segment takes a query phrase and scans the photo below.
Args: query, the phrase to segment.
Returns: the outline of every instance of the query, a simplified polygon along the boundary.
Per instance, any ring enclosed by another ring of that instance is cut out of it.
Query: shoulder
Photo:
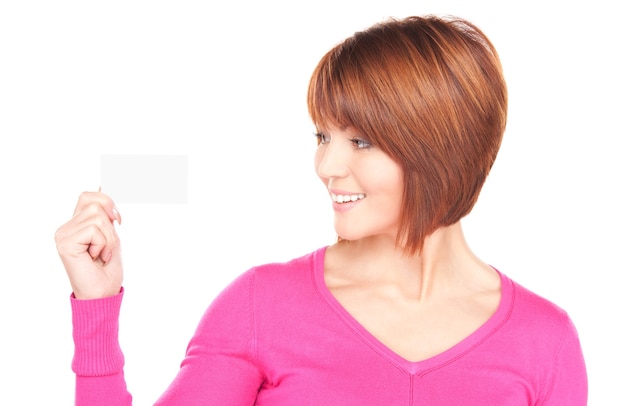
[[[577,335],[575,328],[569,315],[566,310],[547,298],[538,294],[518,283],[505,277],[505,281],[511,285],[511,302],[509,320],[510,324],[517,328],[522,336],[533,336],[533,340],[543,340],[545,344],[551,343],[558,347],[568,337]]]
[[[566,310],[547,298],[538,294],[517,282],[512,280],[510,280],[514,293],[514,303],[516,310],[522,312],[526,315],[534,315],[534,317],[538,317],[540,321],[554,322],[559,320],[563,320],[569,318]]]
[[[534,385],[542,397],[550,398],[554,404],[580,404],[581,399],[586,399],[586,368],[577,330],[567,311],[552,301],[515,282],[508,280],[513,291],[508,320],[502,330],[507,356],[510,363],[517,362],[521,369],[534,371]]]
[[[258,286],[266,285],[270,285],[276,288],[284,284],[292,284],[300,280],[310,281],[311,277],[316,270],[323,266],[325,247],[322,247],[306,254],[294,258],[287,261],[267,263],[253,267],[247,273],[252,274]]]
[[[255,266],[242,273],[229,284],[222,292],[220,297],[229,297],[256,296],[270,293],[274,295],[278,294],[282,291],[292,291],[296,290],[298,286],[306,286],[311,285],[316,269],[323,269],[325,246],[303,255],[298,256],[286,261],[275,262],[271,262]]]
[[[260,309],[290,302],[283,299],[291,297],[295,300],[304,296],[308,292],[313,290],[312,276],[315,268],[319,264],[323,265],[323,258],[324,248],[320,248],[312,252],[292,259],[288,261],[268,263],[253,267],[242,273],[229,283],[210,304],[206,314],[224,314],[226,318],[234,314],[252,314]]]

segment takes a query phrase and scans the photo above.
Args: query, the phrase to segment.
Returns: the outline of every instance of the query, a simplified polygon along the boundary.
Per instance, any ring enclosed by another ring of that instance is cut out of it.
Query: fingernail
[[[122,220],[121,215],[118,210],[114,207],[113,209],[113,213],[119,225],[120,224],[121,226],[121,222]]]

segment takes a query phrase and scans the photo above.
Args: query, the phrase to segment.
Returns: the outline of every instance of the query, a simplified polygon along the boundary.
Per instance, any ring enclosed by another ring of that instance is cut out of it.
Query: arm
[[[563,405],[574,406],[586,406],[588,397],[588,383],[585,363],[578,335],[574,325],[570,320],[565,331],[562,342],[557,355],[553,375],[546,389],[546,399],[540,404],[546,406],[559,406]]]
[[[212,303],[203,316],[192,339],[188,345],[187,352],[177,376],[156,404],[160,406],[197,405],[217,405],[250,406],[254,404],[259,389],[263,382],[263,375],[257,362],[253,307],[254,299],[254,270],[243,274],[228,286]]]
[[[160,406],[221,405],[253,405],[258,391],[264,379],[256,361],[256,351],[253,321],[253,302],[254,272],[250,271],[242,275],[221,293],[205,312],[190,343],[178,374],[156,404]],[[127,406],[132,404],[132,396],[127,390],[123,372],[124,358],[118,342],[118,321],[124,290],[117,295],[101,299],[83,300],[71,299],[73,319],[75,350],[72,368],[76,375],[76,406]]]
[[[78,300],[72,295],[71,301],[72,311],[73,333],[75,348],[72,369],[76,375],[76,387],[75,406],[90,405],[111,405],[120,406],[132,404],[132,397],[127,390],[123,372],[124,358],[118,342],[118,327],[119,313],[123,295],[123,290],[118,295],[101,299],[87,300]]]
[[[72,286],[73,336],[75,344],[75,353],[72,367],[76,375],[76,393],[75,402],[76,406],[121,405],[130,405],[132,400],[126,388],[123,375],[123,356],[118,343],[118,319],[121,303],[122,265],[119,240],[114,225],[114,220],[121,224],[121,218],[112,200],[101,192],[86,192],[81,194],[71,219],[56,231],[55,238],[57,249]]]
[[[102,193],[82,193],[71,220],[58,229],[55,237],[57,248],[73,288],[72,303],[75,352],[72,367],[76,375],[76,405],[96,406],[101,405],[122,406],[131,405],[132,398],[126,387],[123,370],[124,358],[118,342],[119,312],[123,295],[120,246],[113,222],[121,223],[121,218],[110,198]],[[253,272],[248,272],[226,289],[207,310],[190,344],[178,375],[159,401],[159,405],[223,404],[234,405],[253,405],[262,377],[256,366],[253,324]]]

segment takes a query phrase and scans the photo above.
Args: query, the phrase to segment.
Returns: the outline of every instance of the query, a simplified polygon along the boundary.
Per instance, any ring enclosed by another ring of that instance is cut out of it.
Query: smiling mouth
[[[366,195],[362,193],[356,194],[351,194],[347,195],[341,194],[332,194],[331,192],[331,197],[334,202],[339,204],[351,202],[364,199]]]

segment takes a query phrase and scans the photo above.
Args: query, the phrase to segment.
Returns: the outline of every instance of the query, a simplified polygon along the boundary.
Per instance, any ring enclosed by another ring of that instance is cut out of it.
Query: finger
[[[106,238],[98,226],[92,223],[79,228],[74,228],[70,230],[66,229],[57,233],[57,250],[62,257],[80,257],[87,253],[93,259],[97,258],[102,250],[106,245]]]
[[[106,240],[105,245],[102,249],[99,256],[103,263],[107,264],[111,259],[115,250],[118,249],[119,251],[119,238],[114,228],[110,227],[104,235]]]
[[[112,213],[114,217],[115,218],[111,220],[117,220],[118,224],[121,225],[122,219],[121,215],[115,206],[112,209]]]
[[[74,215],[82,211],[86,208],[94,204],[100,205],[111,222],[116,221],[121,225],[122,218],[113,201],[108,195],[99,191],[97,192],[91,192],[85,191],[80,195],[74,211]]]
[[[114,226],[99,204],[91,204],[78,213],[73,219],[57,230],[55,237],[60,253],[66,253],[73,256],[81,254],[87,250],[93,260],[100,255],[104,261],[109,258],[114,248],[120,241]]]
[[[89,241],[85,246],[87,247],[87,251],[90,256],[95,261],[98,257],[102,257],[103,262],[106,262],[105,258],[108,260],[112,251],[109,247],[108,251],[107,248],[108,243],[105,236],[97,226],[93,225],[85,229],[88,235]]]
[[[105,263],[109,262],[114,250],[119,244],[119,238],[114,226],[108,217],[100,209],[77,226],[77,229],[85,229],[90,230],[93,234],[90,241],[86,242],[89,244],[89,254],[94,260],[100,257],[103,261]],[[82,238],[87,238],[86,236]]]
[[[119,223],[117,224],[121,224],[121,215],[113,203],[113,206],[111,210],[111,213],[108,213],[113,215],[113,217],[109,216],[112,222],[116,220]],[[101,186],[99,186],[98,191],[99,194],[102,194],[101,190]],[[107,207],[107,205],[106,204],[102,206],[106,209]]]

